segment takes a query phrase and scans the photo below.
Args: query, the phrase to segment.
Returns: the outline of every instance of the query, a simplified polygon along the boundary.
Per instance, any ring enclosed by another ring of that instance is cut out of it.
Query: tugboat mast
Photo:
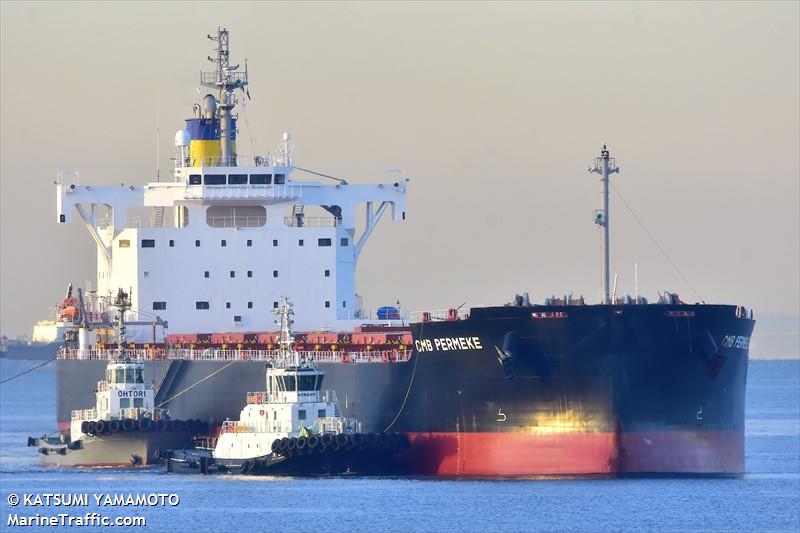
[[[220,166],[236,166],[236,157],[233,146],[233,131],[232,110],[235,105],[234,90],[243,89],[248,83],[246,63],[244,71],[239,70],[239,64],[231,66],[229,62],[229,31],[219,26],[217,36],[207,35],[209,39],[217,43],[216,58],[209,56],[208,60],[216,64],[217,68],[215,72],[201,72],[201,84],[206,87],[217,89],[219,93],[219,106],[218,111],[220,122],[220,149],[221,157]]]
[[[115,304],[118,308],[117,323],[117,361],[122,361],[128,359],[123,357],[124,352],[125,334],[126,332],[124,314],[131,306],[127,295],[120,287],[115,300]]]
[[[604,141],[600,157],[595,158],[593,167],[586,168],[589,173],[601,174],[601,201],[602,208],[594,211],[594,223],[601,228],[601,290],[600,294],[601,304],[611,304],[610,281],[610,242],[609,195],[609,175],[615,173],[619,173],[620,169],[616,166],[615,158],[610,157],[610,153]]]
[[[293,322],[290,316],[294,314],[291,301],[286,296],[281,296],[278,306],[273,313],[279,317],[275,321],[277,325],[280,325],[280,333],[278,345],[280,357],[285,364],[294,365],[298,364],[296,353],[293,348],[294,339],[291,333],[291,326]]]

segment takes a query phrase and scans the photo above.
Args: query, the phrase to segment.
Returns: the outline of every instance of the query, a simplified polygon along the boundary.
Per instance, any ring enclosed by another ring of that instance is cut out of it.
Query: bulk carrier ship
[[[247,157],[236,154],[237,120],[232,110],[247,94],[247,70],[229,62],[229,33],[221,27],[214,37],[216,71],[201,74],[200,84],[211,89],[177,135],[173,181],[106,187],[87,186],[61,176],[57,182],[57,222],[68,223],[76,211],[98,247],[97,288],[93,291],[81,290],[62,305],[62,322],[71,325],[67,346],[57,352],[58,428],[68,432],[71,409],[92,402],[92,387],[120,348],[109,340],[107,298],[122,286],[131,294],[133,313],[124,354],[144,363],[145,380],[154,384],[155,405],[182,419],[200,419],[217,428],[239,414],[246,391],[263,389],[264,365],[276,356],[279,338],[269,318],[283,295],[293,298],[298,317],[294,348],[324,371],[328,388],[336,391],[343,416],[359,419],[365,432],[396,432],[408,435],[410,446],[401,459],[410,475],[523,475],[676,473],[735,474],[744,472],[744,402],[752,312],[730,305],[685,304],[668,292],[651,304],[643,298],[617,297],[609,287],[609,175],[618,170],[605,145],[592,170],[602,175],[603,207],[594,214],[603,236],[602,303],[593,306],[569,295],[533,305],[525,295],[504,306],[422,313],[408,324],[395,307],[382,307],[376,316],[366,312],[355,290],[355,271],[360,252],[387,210],[395,221],[405,220],[406,179],[361,186],[295,166],[288,133],[276,153]],[[332,184],[298,180],[298,171],[335,180]],[[356,235],[355,213],[362,204],[365,208],[364,229]]]

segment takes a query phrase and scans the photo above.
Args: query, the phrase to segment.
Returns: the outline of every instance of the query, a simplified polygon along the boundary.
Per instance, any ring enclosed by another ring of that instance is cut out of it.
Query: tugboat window
[[[192,185],[200,185],[201,183],[201,176],[196,174],[193,174],[189,176],[189,184]]]
[[[133,406],[135,408],[143,408],[144,406],[144,399],[142,398],[134,398],[133,403],[134,401]]]
[[[298,419],[301,420],[305,420],[306,418],[306,411],[301,409],[299,410],[298,411]]]
[[[120,408],[125,409],[130,408],[130,399],[128,398],[122,398],[124,399],[120,399]]]
[[[279,390],[284,391],[295,391],[295,380],[294,376],[285,376],[278,379]]]
[[[231,185],[242,185],[247,184],[247,174],[230,174],[228,177],[228,183]]]
[[[129,368],[125,369],[125,382],[128,383],[135,383],[135,376],[134,369],[132,368]]]
[[[326,410],[324,409],[319,409],[318,412],[318,418],[325,418],[326,416]]]
[[[312,375],[310,376],[298,376],[298,391],[312,391],[316,390],[316,375]]]
[[[143,374],[143,369],[141,368],[136,368],[135,371],[135,375],[136,383],[144,383]]]
[[[286,178],[285,174],[275,174],[274,179],[275,177],[274,182],[276,185],[280,185],[285,184],[285,178]]]
[[[142,239],[141,244],[142,248],[154,248],[155,246],[155,240],[153,239]]]
[[[115,374],[115,378],[114,382],[117,383],[124,383],[125,381],[125,374],[124,369],[116,369]]]

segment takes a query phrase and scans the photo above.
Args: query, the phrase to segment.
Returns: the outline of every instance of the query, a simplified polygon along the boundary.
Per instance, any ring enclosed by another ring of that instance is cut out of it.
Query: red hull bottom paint
[[[462,475],[473,476],[610,474],[614,472],[616,449],[616,437],[613,433],[553,434],[520,433],[418,433],[409,435],[410,447],[404,456],[405,462],[414,473],[425,475]]]
[[[621,433],[620,438],[620,473],[675,473],[698,474],[744,474],[744,434],[740,431],[674,431],[672,432],[643,432]]]
[[[655,473],[672,474],[738,474],[744,471],[743,436],[741,432],[689,431],[617,434],[611,433],[568,433],[550,434],[514,433],[409,433],[410,448],[402,457],[411,473],[422,475],[467,476],[592,475],[614,475]]]

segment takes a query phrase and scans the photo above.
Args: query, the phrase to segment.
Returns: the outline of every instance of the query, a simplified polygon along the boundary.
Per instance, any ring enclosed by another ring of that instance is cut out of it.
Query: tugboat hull
[[[117,434],[98,436],[86,436],[69,444],[51,443],[40,442],[39,451],[40,462],[46,465],[64,467],[124,467],[145,466],[157,464],[162,450],[184,446],[191,441],[191,434],[183,431],[161,433]]]

